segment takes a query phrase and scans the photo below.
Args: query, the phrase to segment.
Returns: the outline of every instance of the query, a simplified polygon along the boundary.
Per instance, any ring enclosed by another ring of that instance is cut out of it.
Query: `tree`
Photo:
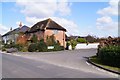
[[[37,43],[38,41],[37,37],[34,33],[31,39],[31,40],[33,43]]]
[[[77,41],[75,39],[71,39],[70,41],[72,49],[73,50],[74,50],[77,44]]]
[[[78,38],[77,41],[77,42],[82,43],[86,43],[86,39],[82,38]]]
[[[96,38],[94,36],[88,35],[86,38],[86,40],[90,43],[96,42]]]
[[[46,42],[48,46],[52,46],[56,44],[56,43],[54,35],[50,35],[52,36],[47,36],[46,41]]]
[[[44,39],[41,39],[37,44],[37,49],[39,52],[46,51],[47,51],[47,46],[45,42],[44,43]]]

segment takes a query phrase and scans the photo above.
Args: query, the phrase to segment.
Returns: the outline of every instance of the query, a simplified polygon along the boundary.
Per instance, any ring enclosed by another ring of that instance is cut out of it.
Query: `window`
[[[53,30],[54,34],[57,34],[58,32],[58,30]]]

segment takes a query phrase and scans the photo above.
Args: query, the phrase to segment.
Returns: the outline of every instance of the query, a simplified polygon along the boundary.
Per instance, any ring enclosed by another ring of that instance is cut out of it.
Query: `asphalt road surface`
[[[91,65],[88,65],[83,57],[87,57],[95,54],[96,52],[96,50],[93,49],[89,50],[84,50],[66,51],[55,52],[41,53],[15,53],[20,55],[19,57],[17,54],[17,56],[6,54],[2,54],[2,78],[118,78],[118,75],[115,75],[107,72],[103,70],[104,71],[97,69]]]

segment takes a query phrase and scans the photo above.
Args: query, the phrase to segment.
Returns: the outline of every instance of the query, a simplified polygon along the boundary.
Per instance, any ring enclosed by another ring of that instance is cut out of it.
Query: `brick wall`
[[[20,35],[17,40],[17,43],[24,44],[28,41],[26,40],[30,40],[32,38],[33,34],[37,35],[38,39],[38,40],[43,39],[46,41],[46,37],[49,36],[53,35],[54,34],[56,41],[57,39],[60,43],[60,45],[65,47],[66,46],[65,39],[65,32],[61,30],[56,30],[58,31],[52,30],[47,29],[47,30],[44,31],[46,32],[40,31],[33,33],[32,33],[25,35]]]
[[[50,36],[54,34],[56,41],[57,39],[60,43],[62,47],[63,45],[65,47],[66,46],[65,41],[65,32],[61,30],[56,30],[58,31],[54,30],[51,30],[47,29],[44,34],[44,40],[46,40],[47,35]]]
[[[21,44],[25,45],[27,41],[27,39],[28,39],[26,35],[19,35],[17,39],[17,44]]]

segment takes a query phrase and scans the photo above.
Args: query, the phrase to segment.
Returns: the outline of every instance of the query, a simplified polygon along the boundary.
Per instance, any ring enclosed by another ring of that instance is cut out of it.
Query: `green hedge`
[[[101,61],[102,63],[108,65],[116,67],[120,67],[120,46],[106,46],[108,47],[104,47],[99,50],[98,57]]]
[[[78,38],[77,41],[77,42],[82,43],[86,43],[87,42],[86,39],[82,38]]]

